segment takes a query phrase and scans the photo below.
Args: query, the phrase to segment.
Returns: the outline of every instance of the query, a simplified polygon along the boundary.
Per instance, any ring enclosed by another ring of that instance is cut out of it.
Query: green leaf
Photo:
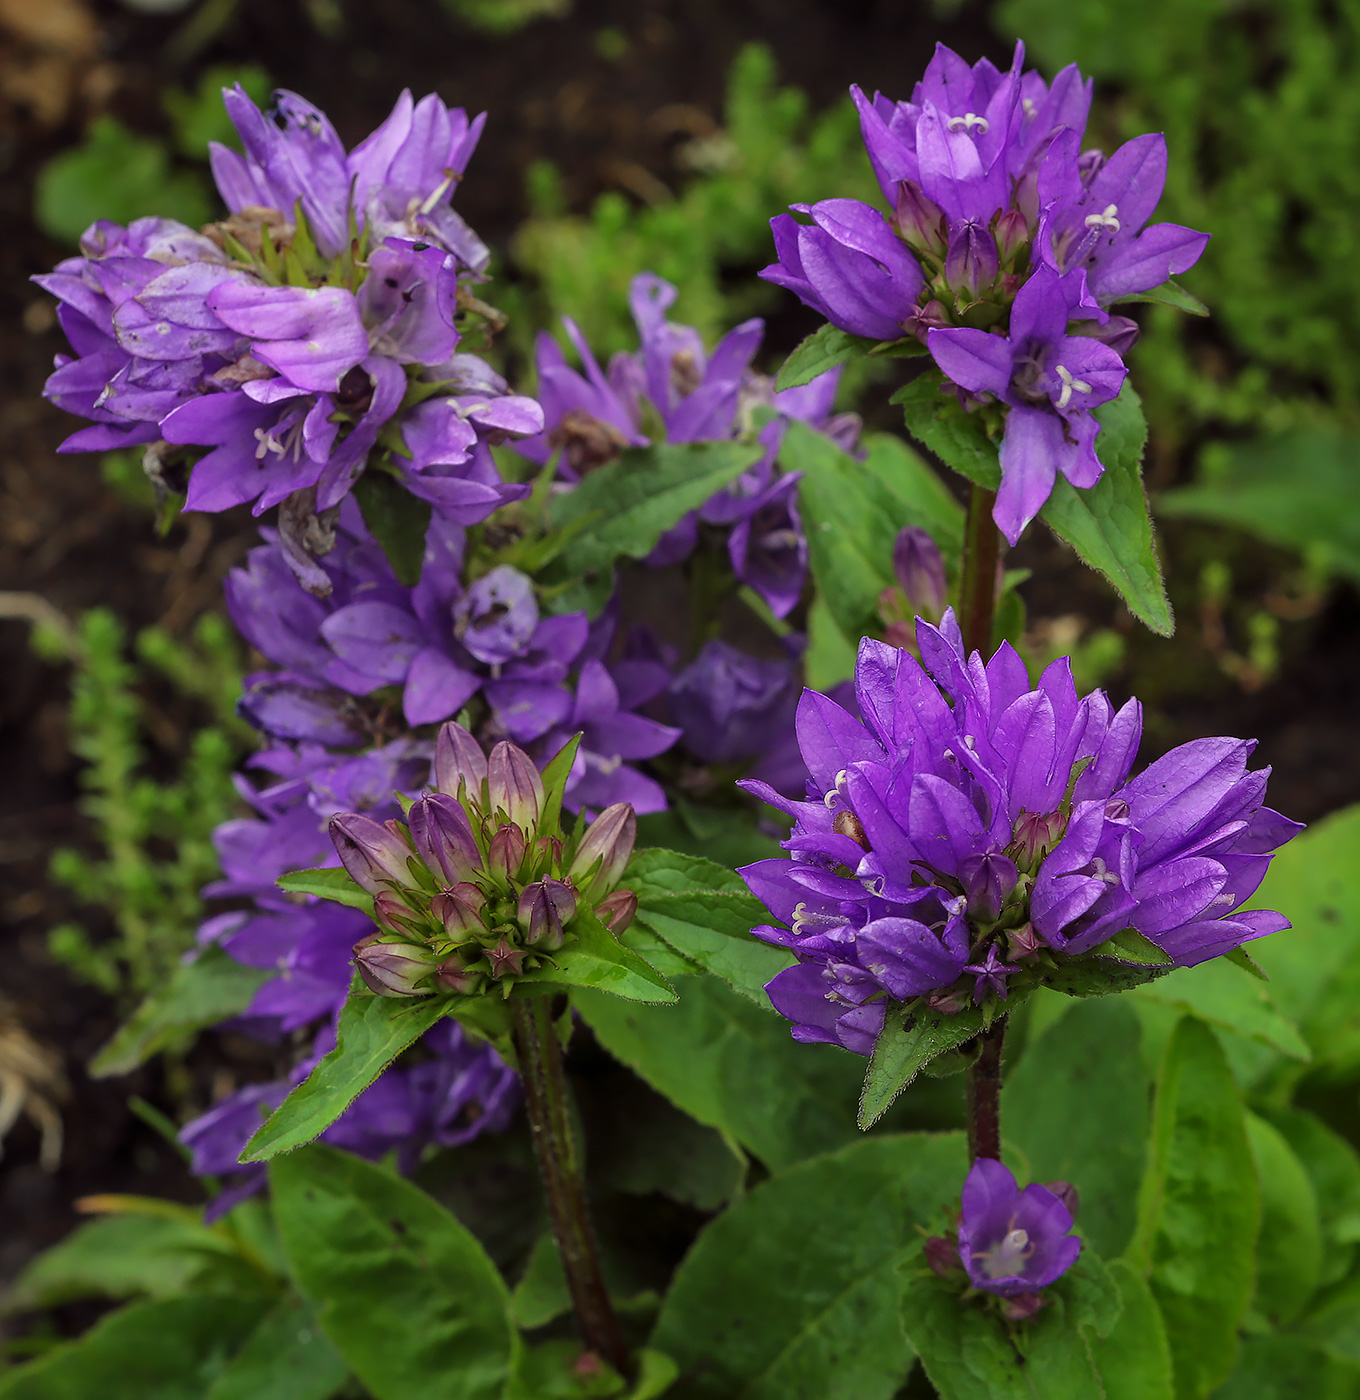
[[[775,389],[780,391],[805,385],[829,370],[866,354],[878,343],[867,338],[852,335],[827,323],[801,341],[781,367],[776,378]]]
[[[1128,1242],[1134,1226],[1137,1195],[1144,1164],[1144,1145],[1149,1119],[1151,1080],[1142,1063],[1139,1019],[1122,999],[1111,997],[1076,1001],[1030,1045],[1006,1077],[1002,1121],[1003,1137],[1024,1152],[1033,1180],[1066,1180],[1078,1183],[1080,1192],[1079,1222],[1083,1236],[1105,1257],[1115,1257]]]
[[[1211,314],[1208,307],[1170,278],[1166,282],[1151,290],[1119,297],[1111,304],[1134,303],[1151,303],[1167,305],[1199,317],[1207,317]]]
[[[896,1098],[933,1059],[959,1047],[983,1030],[982,1012],[972,1006],[950,1016],[924,1009],[905,1015],[894,1007],[889,1012],[876,1042],[859,1099],[858,1121],[860,1128],[868,1128],[880,1119]]]
[[[635,854],[621,882],[636,893],[639,901],[636,918],[696,968],[713,973],[763,1007],[770,1009],[763,985],[792,963],[790,954],[752,938],[750,928],[768,921],[768,912],[749,892],[738,874],[705,858],[651,847]]]
[[[1004,1325],[993,1311],[961,1302],[957,1292],[933,1279],[922,1266],[909,1270],[900,1307],[903,1330],[941,1400],[1036,1400],[1023,1366]],[[1100,1393],[1094,1386],[1086,1392],[1093,1397]],[[1079,1337],[1073,1339],[1075,1346],[1085,1348]]]
[[[295,1088],[247,1143],[240,1160],[245,1163],[266,1161],[310,1142],[334,1122],[395,1058],[449,1012],[449,999],[441,996],[413,999],[352,995],[340,1013],[336,1047],[325,1056],[304,1082]]]
[[[582,737],[580,732],[570,738],[545,766],[541,775],[545,790],[545,803],[540,822],[540,830],[551,832],[556,829],[560,819],[563,796]]]
[[[892,561],[896,536],[907,524],[929,528],[947,514],[939,496],[944,489],[921,464],[914,473],[905,467],[909,449],[878,447],[879,470],[870,470],[806,424],[790,422],[779,455],[786,469],[800,472],[799,501],[817,589],[847,640],[857,643],[865,633],[878,630],[878,599],[883,590],[895,583]],[[957,505],[953,527],[941,546],[957,550],[962,528]],[[920,488],[920,503],[908,499],[907,493]]]
[[[1091,951],[1096,954],[1107,956],[1139,966],[1154,966],[1170,964],[1172,960],[1165,952],[1132,928],[1127,928],[1098,944]]]
[[[1210,1028],[1192,1017],[1183,1017],[1168,1041],[1158,1081],[1148,1162],[1140,1192],[1137,1229],[1126,1258],[1149,1284],[1162,1313],[1173,1362],[1178,1400],[1200,1400],[1226,1379],[1236,1359],[1239,1326],[1252,1298],[1256,1239],[1260,1221],[1260,1199],[1238,1089],[1222,1049]]]
[[[637,1356],[638,1378],[633,1390],[629,1392],[626,1400],[656,1400],[668,1392],[679,1375],[679,1366],[669,1355],[651,1348],[644,1348]]]
[[[583,1372],[580,1367],[584,1352],[579,1341],[560,1339],[521,1349],[517,1353],[512,1377],[503,1400],[593,1400],[597,1397],[620,1397],[627,1384],[618,1373],[595,1357]]]
[[[312,1307],[294,1295],[281,1299],[259,1324],[206,1394],[203,1400],[330,1400],[345,1384],[350,1371],[317,1323]]]
[[[270,1174],[280,1232],[294,1275],[316,1308],[320,1325],[353,1371],[378,1400],[501,1400],[516,1338],[508,1318],[509,1291],[477,1240],[445,1209],[417,1187],[387,1169],[318,1144],[272,1163]]]
[[[1355,1252],[1354,1246],[1360,1239],[1360,1156],[1352,1145],[1313,1114],[1298,1108],[1273,1110],[1269,1116],[1307,1172],[1319,1211],[1319,1221],[1326,1248],[1320,1284],[1330,1284],[1345,1276]]]
[[[607,571],[618,557],[642,558],[651,552],[662,534],[749,468],[761,455],[760,446],[717,441],[689,443],[662,443],[651,447],[627,449],[614,461],[589,473],[572,491],[552,497],[549,518],[554,528],[564,529],[589,516],[596,518],[590,528],[577,534],[563,551],[554,569],[570,576]]]
[[[803,658],[807,686],[826,693],[835,686],[853,677],[856,661],[856,649],[836,622],[822,594],[817,592],[808,610],[808,646]]]
[[[838,1047],[796,1044],[786,1023],[713,977],[677,977],[678,1005],[654,1008],[584,991],[573,992],[573,1002],[606,1049],[685,1113],[734,1139],[773,1170],[856,1139],[853,1106],[863,1060]]]
[[[287,872],[278,878],[277,885],[287,892],[311,895],[363,911],[372,917],[374,909],[374,897],[359,886],[344,868],[319,868]]]
[[[1295,1026],[1278,1011],[1273,999],[1271,985],[1225,959],[1214,959],[1195,967],[1177,970],[1134,991],[1136,996],[1162,1002],[1266,1045],[1293,1059],[1305,1061],[1311,1058],[1310,1048]]]
[[[1294,429],[1286,435],[1253,438],[1204,450],[1196,484],[1158,494],[1156,505],[1159,515],[1195,518],[1235,526],[1283,548],[1305,551],[1312,561],[1356,581],[1360,578],[1360,438],[1342,429],[1319,426]]]
[[[994,491],[1000,485],[999,444],[990,439],[981,413],[966,413],[955,395],[942,392],[942,375],[929,368],[891,396],[890,402],[902,407],[906,426],[911,435],[950,468],[976,484]]]
[[[203,1400],[205,1391],[224,1370],[229,1357],[257,1323],[269,1304],[267,1298],[207,1294],[134,1303],[106,1316],[74,1342],[62,1344],[37,1361],[0,1376],[0,1400],[156,1400]]]
[[[640,849],[656,847],[702,856],[729,870],[762,859],[785,855],[777,840],[756,824],[760,820],[754,807],[716,807],[695,803],[678,794],[670,793],[668,811],[640,815],[638,821],[638,843]]]
[[[425,551],[425,539],[431,516],[431,506],[408,492],[393,476],[378,470],[368,470],[357,479],[353,491],[365,524],[381,547],[399,581],[409,587],[413,587],[420,581]]]
[[[859,467],[875,474],[895,497],[904,513],[903,523],[916,526],[929,533],[948,561],[956,560],[963,548],[964,510],[946,484],[927,462],[896,434],[874,432],[861,435],[860,444],[865,454]]]
[[[842,1151],[795,1166],[759,1186],[704,1229],[676,1273],[651,1342],[675,1358],[687,1380],[686,1395],[699,1400],[887,1400],[898,1392],[911,1360],[899,1323],[900,1266],[921,1249],[919,1227],[933,1222],[961,1188],[967,1159],[960,1134],[909,1134],[858,1142]]]
[[[1174,1400],[1172,1361],[1160,1311],[1148,1286],[1126,1261],[1116,1259],[1108,1268],[1120,1292],[1122,1308],[1118,1321],[1108,1335],[1091,1337],[1090,1342],[1093,1357],[1104,1389],[1104,1400]]]
[[[556,1242],[551,1233],[544,1233],[535,1243],[523,1273],[510,1296],[510,1316],[516,1325],[527,1330],[539,1328],[570,1311],[572,1303]]]
[[[634,1001],[657,1003],[675,1002],[676,995],[668,980],[643,957],[626,945],[588,910],[580,910],[571,924],[575,940],[551,956],[552,960],[517,980],[528,983],[545,982],[578,988],[591,988]]]
[[[1162,578],[1140,466],[1147,431],[1139,397],[1127,382],[1118,398],[1093,410],[1102,427],[1094,446],[1105,470],[1098,484],[1088,489],[1075,488],[1060,474],[1040,515],[1057,536],[1072,547],[1084,562],[1104,576],[1122,597],[1131,612],[1155,633],[1168,637],[1175,629]]]
[[[1269,1122],[1249,1112],[1246,1123],[1261,1193],[1262,1216],[1257,1248],[1255,1308],[1280,1327],[1298,1320],[1318,1287],[1321,1278],[1323,1245],[1317,1197],[1308,1174],[1282,1134]]]
[[[1247,1338],[1243,1345],[1238,1365],[1231,1377],[1215,1394],[1215,1400],[1294,1400],[1353,1400],[1360,1391],[1360,1365],[1302,1337],[1286,1334],[1267,1334]]]
[[[270,972],[240,965],[215,943],[203,949],[194,961],[179,964],[165,983],[149,995],[90,1063],[90,1073],[97,1078],[126,1074],[168,1046],[185,1042],[194,1032],[245,1011]]]

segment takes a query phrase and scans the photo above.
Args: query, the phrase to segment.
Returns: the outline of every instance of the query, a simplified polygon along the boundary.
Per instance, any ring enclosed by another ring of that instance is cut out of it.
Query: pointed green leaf
[[[194,1032],[245,1011],[270,972],[241,965],[216,944],[204,948],[193,962],[179,964],[166,982],[149,996],[90,1063],[90,1073],[97,1078],[126,1074],[168,1046],[186,1041]]]
[[[1107,1335],[1090,1337],[1091,1350],[1104,1391],[1104,1400],[1173,1400],[1174,1394],[1171,1358],[1160,1311],[1147,1285],[1124,1260],[1116,1260],[1108,1267],[1121,1296],[1122,1310],[1117,1322]]]
[[[523,1272],[510,1297],[510,1314],[516,1325],[528,1331],[541,1327],[572,1310],[571,1298],[555,1238],[550,1232],[541,1235],[535,1243]]]
[[[914,1269],[909,1266],[901,1306],[901,1320],[905,1334],[941,1400],[1036,1400],[1020,1358],[998,1316],[976,1304],[961,1303],[956,1286],[952,1289],[932,1277],[921,1260]],[[1099,1391],[1094,1388],[1088,1394],[1098,1397]]]
[[[667,979],[636,952],[626,946],[597,918],[587,910],[580,910],[572,923],[573,941],[550,957],[542,966],[520,978],[520,982],[547,983],[604,991],[629,1000],[654,1003],[673,1003],[677,996]]]
[[[815,378],[831,369],[867,354],[879,342],[850,334],[827,323],[805,338],[794,350],[779,370],[774,389],[780,391],[808,384]]]
[[[420,581],[425,549],[425,538],[431,516],[431,506],[414,496],[393,477],[380,470],[367,470],[357,479],[353,492],[367,527],[382,548],[399,581],[412,588]]]
[[[583,736],[578,732],[568,740],[543,769],[541,776],[545,790],[545,804],[540,827],[542,831],[553,832],[559,823],[565,787]]]
[[[320,1325],[350,1367],[377,1400],[501,1400],[516,1339],[508,1317],[509,1291],[477,1240],[438,1202],[391,1171],[335,1149],[316,1145],[271,1163],[270,1176],[280,1233],[295,1277],[316,1308]]]
[[[1088,489],[1076,489],[1060,474],[1040,515],[1057,536],[1072,547],[1085,563],[1103,575],[1123,598],[1130,611],[1157,635],[1170,636],[1175,627],[1164,587],[1140,467],[1146,432],[1140,398],[1127,382],[1118,398],[1093,410],[1102,427],[1094,446],[1105,470],[1098,484]]]
[[[983,1030],[983,1015],[978,1008],[970,1007],[951,1015],[921,1009],[905,1016],[899,1007],[891,1005],[883,1027],[877,1039],[860,1095],[858,1121],[861,1128],[868,1128],[880,1119],[896,1098],[930,1061],[965,1044]]]
[[[372,916],[374,907],[373,896],[359,886],[343,868],[320,868],[287,872],[278,878],[277,885],[287,892],[311,895],[360,910]]]
[[[1260,1223],[1260,1197],[1237,1085],[1217,1038],[1203,1022],[1187,1016],[1180,1021],[1167,1044],[1158,1081],[1148,1162],[1140,1191],[1137,1228],[1126,1258],[1149,1284],[1163,1315],[1180,1400],[1200,1400],[1226,1379],[1236,1360],[1239,1327],[1253,1295],[1256,1238]]]
[[[1149,291],[1118,297],[1113,304],[1142,302],[1168,305],[1199,317],[1208,317],[1211,313],[1206,305],[1183,288],[1170,277],[1166,282]]]
[[[893,395],[889,401],[902,407],[906,427],[912,436],[950,468],[976,484],[995,491],[1000,483],[999,443],[990,439],[982,413],[966,413],[955,395],[944,393],[940,373],[930,367]]]
[[[896,434],[878,432],[863,434],[859,443],[865,452],[860,467],[876,475],[899,502],[904,513],[903,523],[917,526],[930,534],[947,560],[954,560],[961,553],[963,541],[964,510],[942,479],[928,463]]]
[[[651,1341],[676,1359],[687,1378],[685,1395],[703,1400],[891,1400],[904,1380],[912,1358],[899,1322],[900,1267],[920,1250],[920,1228],[943,1216],[943,1207],[958,1196],[967,1166],[961,1134],[904,1134],[857,1142],[839,1152],[794,1166],[754,1189],[706,1227],[677,1271]]]
[[[244,1163],[262,1162],[312,1141],[342,1114],[394,1059],[449,1012],[450,998],[437,996],[410,999],[351,994],[340,1015],[335,1048],[326,1055],[303,1083],[295,1088],[247,1143],[240,1160]]]
[[[1165,952],[1132,928],[1127,928],[1092,948],[1091,953],[1110,957],[1139,966],[1157,966],[1170,964],[1172,960]]]

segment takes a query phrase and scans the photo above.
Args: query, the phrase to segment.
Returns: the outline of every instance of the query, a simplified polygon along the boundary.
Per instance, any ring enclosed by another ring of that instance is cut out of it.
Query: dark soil
[[[102,484],[96,458],[54,452],[74,423],[39,397],[53,355],[64,348],[43,295],[25,280],[66,255],[31,224],[33,176],[49,157],[77,139],[91,111],[111,109],[140,131],[162,129],[158,93],[169,81],[188,85],[207,64],[252,60],[326,109],[348,144],[373,129],[405,85],[492,114],[458,207],[490,243],[503,245],[525,213],[524,174],[532,160],[547,157],[563,169],[574,208],[627,181],[630,166],[674,185],[673,138],[651,116],[670,104],[689,104],[717,120],[730,61],[743,43],[759,38],[775,51],[782,78],[806,88],[817,106],[835,99],[850,81],[904,93],[939,38],[970,54],[1003,52],[973,3],[940,21],[926,4],[767,0],[578,0],[569,18],[539,22],[512,40],[489,39],[457,27],[437,0],[342,0],[340,33],[321,33],[311,17],[330,12],[320,0],[238,0],[225,27],[186,59],[185,17],[147,18],[109,2],[98,5],[87,39],[76,44],[55,96],[29,102],[15,73],[32,73],[32,53],[8,36],[0,7],[0,206],[6,230],[0,261],[0,589],[40,595],[69,617],[102,603],[136,628],[157,621],[180,633],[217,600],[219,578],[254,538],[248,515],[183,521],[158,540],[146,516]],[[8,1136],[0,1179],[0,1282],[74,1223],[73,1200],[99,1190],[200,1197],[174,1151],[128,1110],[132,1092],[175,1110],[157,1067],[111,1083],[90,1081],[82,1067],[117,1024],[108,999],[74,982],[45,952],[47,929],[77,915],[98,933],[99,912],[80,908],[45,875],[51,849],[92,840],[78,809],[77,764],[65,746],[66,673],[32,655],[26,621],[0,621],[0,844],[3,994],[32,1036],[61,1054],[71,1086],[62,1166],[50,1175],[37,1165],[38,1133],[23,1122]],[[1159,750],[1202,733],[1259,734],[1261,758],[1276,765],[1273,799],[1290,814],[1309,820],[1360,796],[1360,752],[1353,734],[1353,699],[1360,681],[1360,613],[1350,593],[1332,598],[1314,618],[1284,626],[1284,664],[1277,678],[1250,691],[1226,674],[1197,619],[1193,580],[1204,557],[1229,556],[1244,599],[1228,626],[1277,587],[1289,563],[1250,544],[1179,529],[1166,543],[1170,576],[1190,579],[1179,643],[1166,649],[1141,637],[1102,587],[1053,544],[1028,545],[1021,562],[1037,570],[1027,598],[1036,615],[1070,614],[1127,632],[1129,664],[1111,689],[1136,688],[1149,700],[1149,747]],[[204,1101],[217,1075],[240,1072],[239,1048],[207,1039],[188,1068]],[[601,58],[596,36],[611,28],[626,36],[624,60]],[[172,764],[187,715],[162,732],[160,760]],[[775,358],[806,328],[772,326]]]

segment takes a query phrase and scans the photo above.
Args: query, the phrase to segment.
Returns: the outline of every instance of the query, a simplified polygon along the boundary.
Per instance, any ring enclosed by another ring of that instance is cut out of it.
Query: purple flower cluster
[[[356,909],[315,899],[300,903],[277,888],[276,880],[288,871],[339,864],[326,827],[336,813],[359,810],[380,821],[400,814],[395,794],[419,791],[431,772],[431,745],[401,740],[353,758],[338,758],[316,745],[278,746],[256,755],[251,764],[274,778],[261,790],[242,780],[238,787],[257,815],[223,823],[213,836],[224,876],[204,891],[209,897],[251,901],[251,907],[209,918],[199,933],[200,945],[217,944],[237,962],[272,973],[234,1025],[240,1031],[277,1045],[300,1034],[310,1034],[309,1049],[282,1078],[242,1088],[184,1127],[181,1140],[192,1150],[194,1173],[230,1179],[211,1209],[217,1215],[265,1184],[264,1166],[240,1167],[238,1155],[262,1121],[334,1046],[336,1022],[351,985],[353,945],[372,932],[372,921]],[[483,1132],[506,1128],[519,1100],[518,1078],[489,1046],[471,1042],[456,1024],[444,1021],[425,1035],[413,1060],[385,1072],[322,1137],[375,1160],[394,1150],[403,1171],[413,1168],[430,1145],[456,1146]]]
[[[1079,487],[1091,487],[1103,472],[1093,446],[1099,427],[1090,410],[1118,396],[1126,372],[1121,356],[1136,340],[1136,324],[1107,310],[1113,302],[1154,289],[1195,264],[1209,236],[1172,224],[1148,225],[1164,187],[1167,157],[1162,135],[1138,136],[1110,156],[1081,148],[1093,87],[1070,65],[1048,86],[1035,71],[1023,72],[1023,45],[1018,44],[1011,68],[1003,73],[986,59],[971,67],[941,44],[909,102],[853,91],[865,143],[890,214],[849,198],[792,207],[811,223],[783,214],[772,221],[778,261],[760,275],[791,290],[840,329],[884,342],[916,335],[968,407],[997,402],[1007,408],[995,520],[1012,544],[1046,501],[1058,471]]]
[[[748,885],[779,922],[753,931],[799,960],[767,984],[770,997],[801,1040],[832,1042],[868,1054],[890,1004],[915,1003],[947,1015],[1050,980],[1059,986],[1077,959],[1097,972],[1114,958],[1149,969],[1191,966],[1289,925],[1278,913],[1240,910],[1259,884],[1274,852],[1301,828],[1262,805],[1269,770],[1247,771],[1253,742],[1224,738],[1193,740],[1131,776],[1141,733],[1141,708],[1133,699],[1115,713],[1101,691],[1078,698],[1067,658],[1052,663],[1033,686],[1022,661],[1007,643],[988,661],[965,653],[955,617],[948,611],[939,627],[917,623],[920,662],[903,650],[866,638],[858,654],[854,689],[861,720],[822,694],[805,691],[796,724],[810,778],[806,801],[788,801],[758,781],[745,785],[794,819],[787,859],[764,860],[742,870]]]
[[[245,153],[214,147],[213,170],[232,217],[199,233],[167,220],[142,219],[127,228],[97,223],[81,239],[81,254],[36,281],[54,294],[75,356],[61,356],[45,393],[63,407],[95,421],[63,444],[66,451],[157,444],[157,460],[191,460],[185,508],[216,511],[253,500],[256,513],[279,504],[291,562],[311,588],[326,586],[313,556],[324,552],[327,518],[378,453],[411,492],[461,524],[482,519],[506,497],[487,444],[543,428],[535,401],[509,394],[505,383],[477,357],[458,353],[459,281],[485,266],[487,252],[447,201],[476,144],[482,124],[432,95],[415,104],[406,92],[381,127],[347,154],[325,115],[292,93],[278,92],[272,114],[262,114],[239,89],[223,94]]]
[[[670,677],[663,663],[638,656],[607,662],[615,632],[614,612],[607,610],[592,624],[584,612],[544,616],[530,578],[504,563],[464,586],[464,532],[441,516],[432,519],[420,581],[413,589],[400,584],[350,502],[340,512],[333,548],[320,563],[330,586],[325,597],[311,596],[295,579],[272,542],[252,551],[244,568],[234,570],[226,583],[227,604],[238,629],[257,650],[284,669],[247,676],[241,711],[273,739],[343,747],[367,743],[386,726],[383,697],[392,693],[406,726],[440,723],[472,705],[480,716],[476,726],[483,739],[511,738],[545,762],[576,731],[584,734],[565,797],[571,811],[625,801],[644,813],[666,806],[660,786],[632,765],[669,749],[680,731],[635,712],[665,689]]]
[[[858,440],[859,420],[853,415],[832,415],[840,371],[827,372],[802,388],[775,393],[770,380],[751,371],[750,364],[763,339],[764,322],[753,318],[730,331],[709,354],[697,330],[665,320],[677,289],[651,273],[633,279],[629,300],[641,343],[637,354],[617,353],[604,372],[576,324],[564,317],[566,332],[581,357],[584,373],[571,369],[556,341],[545,332],[538,337],[536,360],[545,430],[515,443],[516,450],[538,463],[556,458],[559,478],[571,481],[615,458],[625,447],[646,445],[660,434],[669,442],[729,440],[749,434],[753,410],[764,405],[778,414],[754,434],[764,453],[733,485],[717,494],[665,534],[648,561],[656,567],[678,563],[694,552],[701,524],[726,531],[726,547],[735,576],[760,594],[778,617],[785,617],[799,601],[806,579],[808,554],[796,503],[797,473],[781,473],[776,460],[789,419],[807,422],[850,451]]]

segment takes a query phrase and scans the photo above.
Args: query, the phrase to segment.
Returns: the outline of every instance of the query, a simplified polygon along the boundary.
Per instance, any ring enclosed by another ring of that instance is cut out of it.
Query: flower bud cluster
[[[498,986],[506,996],[516,979],[551,965],[553,956],[573,940],[573,922],[587,910],[616,934],[626,928],[636,909],[636,896],[618,886],[636,840],[636,819],[630,805],[621,802],[602,811],[578,837],[563,837],[551,803],[542,777],[530,757],[511,741],[500,741],[487,755],[463,726],[450,721],[438,732],[432,792],[410,803],[405,823],[392,819],[382,824],[357,812],[333,816],[328,829],[346,871],[373,899],[377,930],[354,945],[355,965],[369,990],[383,996],[415,996],[441,992],[473,997]]]

